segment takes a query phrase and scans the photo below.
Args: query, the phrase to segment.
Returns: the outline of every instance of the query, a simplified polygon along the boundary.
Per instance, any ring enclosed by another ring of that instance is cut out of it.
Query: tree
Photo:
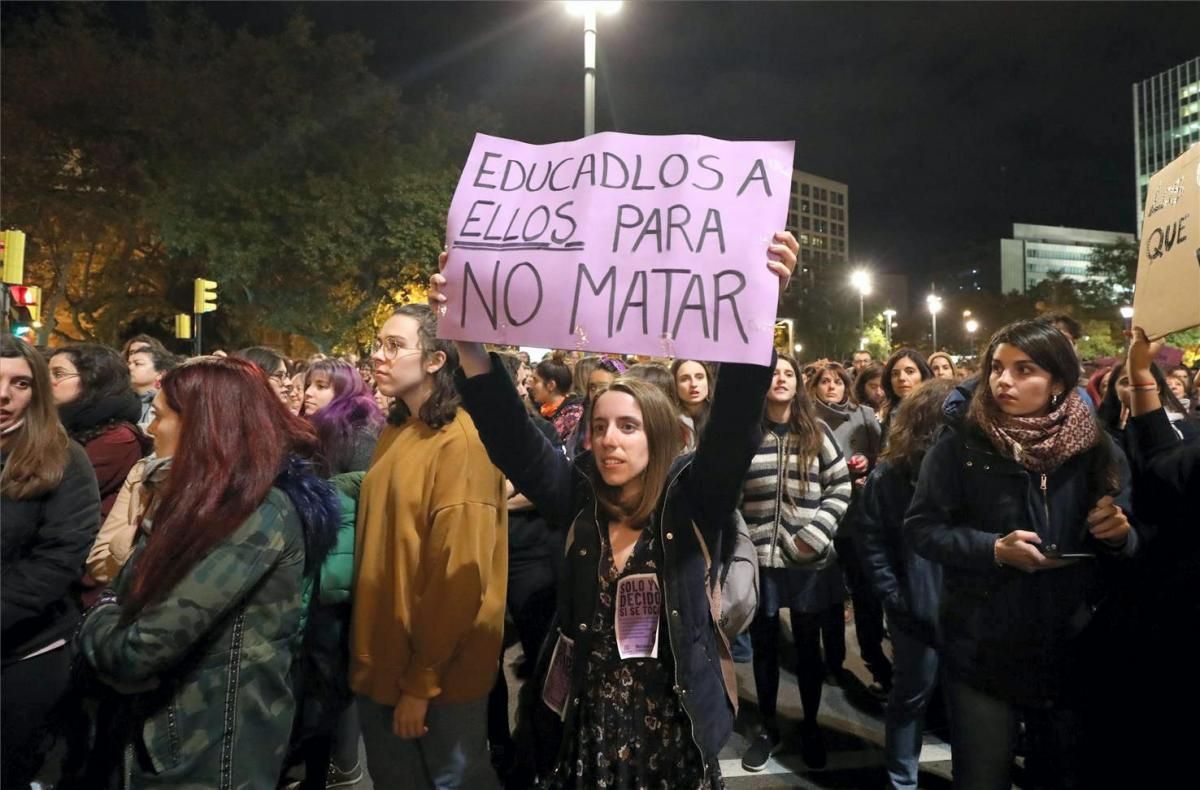
[[[78,339],[112,338],[119,322],[155,312],[159,307],[145,297],[163,288],[162,271],[166,253],[143,217],[145,183],[140,166],[143,139],[135,123],[140,84],[134,58],[123,56],[121,45],[95,6],[68,5],[12,32],[5,46],[3,124],[5,131],[2,177],[3,225],[27,231],[27,280],[43,286],[43,338]],[[64,318],[71,328],[59,328]]]
[[[498,119],[480,109],[452,110],[440,95],[419,106],[405,106],[397,88],[374,77],[366,66],[371,43],[356,34],[318,37],[311,21],[298,14],[279,35],[224,34],[195,10],[151,5],[149,40],[120,38],[100,6],[56,6],[5,42],[3,223],[28,232],[30,280],[44,285],[47,332],[60,339],[115,341],[123,327],[190,311],[190,280],[201,275],[220,282],[221,309],[207,317],[205,334],[229,345],[251,340],[262,327],[306,335],[322,348],[364,337],[363,328],[391,295],[426,279],[441,248],[448,203],[475,129],[496,130]]]

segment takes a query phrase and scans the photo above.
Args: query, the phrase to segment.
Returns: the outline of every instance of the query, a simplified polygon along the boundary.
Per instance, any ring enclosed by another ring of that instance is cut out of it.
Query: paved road
[[[819,721],[825,732],[829,756],[827,768],[811,772],[800,757],[798,731],[802,710],[794,674],[782,671],[778,708],[782,723],[784,747],[762,772],[751,774],[741,768],[741,755],[749,739],[756,733],[757,713],[753,676],[749,663],[737,666],[741,706],[733,735],[721,754],[721,768],[729,790],[742,790],[750,788],[828,788],[866,790],[884,787],[882,752],[883,735],[882,708],[860,690],[825,685]],[[948,745],[935,735],[927,734],[922,754],[920,787],[935,790],[949,790],[950,754]],[[859,659],[854,627],[849,625],[846,632],[848,658],[846,667],[864,682],[869,680],[869,675]],[[520,647],[515,645],[506,652],[506,670],[509,674],[510,710],[515,710],[518,681],[511,674],[513,665],[520,660]],[[368,778],[356,786],[356,790],[367,790],[374,787]]]

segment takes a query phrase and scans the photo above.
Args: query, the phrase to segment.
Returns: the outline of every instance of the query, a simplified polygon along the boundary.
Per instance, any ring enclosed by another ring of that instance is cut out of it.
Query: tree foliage
[[[52,8],[26,30],[5,40],[3,222],[28,232],[30,281],[45,286],[47,331],[61,338],[113,341],[130,322],[190,311],[190,281],[198,275],[220,282],[220,309],[206,321],[228,342],[246,342],[259,326],[304,335],[323,348],[360,339],[379,305],[400,290],[425,280],[443,243],[445,216],[461,164],[475,130],[496,131],[498,120],[477,107],[456,111],[439,95],[416,107],[404,103],[397,88],[375,77],[367,66],[371,43],[357,35],[317,36],[311,21],[299,14],[277,35],[225,34],[195,10],[151,5],[149,38],[119,37],[101,8],[74,5]]]

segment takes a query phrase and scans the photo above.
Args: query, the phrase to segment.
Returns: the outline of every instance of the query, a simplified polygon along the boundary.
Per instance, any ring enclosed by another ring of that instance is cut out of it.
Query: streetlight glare
[[[564,4],[567,13],[573,16],[583,16],[590,12],[594,14],[613,15],[621,9],[622,4],[621,0],[568,0]]]
[[[1123,319],[1128,320],[1133,317],[1134,311],[1132,307],[1128,306],[1122,306],[1119,310],[1120,314]]]
[[[926,299],[927,306],[931,314],[935,314],[941,311],[942,305],[942,298],[934,294],[930,294]]]
[[[965,326],[967,333],[972,334],[978,330],[979,326],[978,321],[971,319],[966,322]]]
[[[864,296],[871,294],[872,284],[871,277],[869,272],[860,269],[852,272],[850,279],[851,286]]]

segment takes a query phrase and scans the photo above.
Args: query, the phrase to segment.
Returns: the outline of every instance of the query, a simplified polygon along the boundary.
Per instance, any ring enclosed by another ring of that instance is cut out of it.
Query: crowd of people
[[[805,364],[781,350],[769,365],[554,353],[535,362],[524,351],[437,338],[438,315],[450,297],[435,274],[428,304],[397,306],[362,359],[319,356],[296,362],[265,346],[182,360],[143,334],[118,351],[90,343],[40,350],[12,337],[0,338],[0,443],[3,534],[3,788],[28,788],[41,775],[63,787],[350,788],[368,771],[376,787],[722,788],[719,753],[731,734],[740,696],[733,661],[751,662],[759,723],[741,760],[746,771],[761,771],[786,741],[777,706],[783,656],[792,656],[803,710],[799,752],[812,770],[828,761],[819,714],[824,686],[855,682],[846,665],[846,612],[851,611],[870,693],[886,705],[886,786],[916,788],[925,715],[939,686],[949,712],[956,788],[1009,788],[1020,754],[1022,787],[1110,786],[1130,764],[1113,765],[1113,747],[1155,757],[1141,772],[1182,760],[1166,731],[1139,729],[1186,677],[1187,625],[1198,622],[1197,378],[1186,368],[1159,369],[1153,345],[1135,329],[1126,358],[1108,366],[1083,365],[1073,347],[1080,330],[1067,315],[1018,320],[998,330],[974,361],[910,348]],[[756,562],[751,619],[733,633],[722,627],[722,585],[740,534]],[[778,233],[763,261],[784,288],[795,266],[796,240]],[[510,712],[502,649],[520,643],[518,709]],[[782,610],[787,610],[795,653],[782,650]]]

